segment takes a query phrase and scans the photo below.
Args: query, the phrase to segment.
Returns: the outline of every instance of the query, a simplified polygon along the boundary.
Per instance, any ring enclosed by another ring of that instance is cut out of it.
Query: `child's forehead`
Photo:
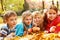
[[[11,15],[6,18],[8,18],[17,17],[17,15]]]
[[[26,16],[22,18],[23,20],[27,19],[31,19],[34,18],[30,15],[31,16]]]
[[[25,18],[32,18],[31,14],[30,16],[26,16]]]
[[[44,14],[39,11],[35,11],[32,13],[33,17],[36,16],[40,16]]]
[[[10,15],[12,16],[8,16],[11,17],[18,17],[15,15]]]
[[[42,17],[44,15],[42,14],[36,14],[32,17]]]
[[[2,16],[5,18],[7,18],[13,16],[17,16],[16,12],[12,11],[6,11],[4,15]]]
[[[47,13],[57,13],[55,10],[51,9],[47,11],[49,12]]]
[[[11,19],[17,18],[17,16],[12,15],[8,17],[7,16],[6,20]]]

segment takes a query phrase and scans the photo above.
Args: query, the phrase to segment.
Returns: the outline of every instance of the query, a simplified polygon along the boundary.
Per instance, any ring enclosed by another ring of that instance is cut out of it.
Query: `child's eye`
[[[28,19],[31,20],[33,19]]]
[[[48,13],[51,14],[53,13]]]
[[[10,20],[13,21],[13,19]]]
[[[40,18],[39,16],[38,19]]]
[[[33,20],[31,19],[25,19],[28,20]]]
[[[28,20],[27,18],[26,20]]]
[[[15,20],[17,20],[16,18]]]
[[[55,14],[57,13],[52,13]]]

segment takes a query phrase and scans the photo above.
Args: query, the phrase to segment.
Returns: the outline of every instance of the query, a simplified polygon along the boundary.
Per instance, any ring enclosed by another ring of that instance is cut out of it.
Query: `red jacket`
[[[50,28],[53,26],[56,26],[56,28],[54,32],[54,33],[58,33],[60,30],[60,16],[56,17],[51,23],[48,19],[48,22],[46,26],[46,30],[49,32],[50,32]]]

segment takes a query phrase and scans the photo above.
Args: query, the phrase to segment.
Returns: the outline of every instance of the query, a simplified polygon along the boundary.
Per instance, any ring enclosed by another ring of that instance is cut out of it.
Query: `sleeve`
[[[60,30],[60,17],[59,17],[53,21],[51,25],[52,26],[56,26],[55,31],[53,32],[58,33]]]
[[[16,24],[16,30],[15,35],[18,36],[23,36],[24,32],[24,28],[22,24],[18,24],[17,26]]]
[[[56,33],[60,32],[60,23],[57,23],[56,27],[55,32]]]
[[[3,35],[7,35],[8,33],[7,34],[7,29],[3,27],[6,27],[4,26],[3,25],[0,31],[1,36],[4,37]]]

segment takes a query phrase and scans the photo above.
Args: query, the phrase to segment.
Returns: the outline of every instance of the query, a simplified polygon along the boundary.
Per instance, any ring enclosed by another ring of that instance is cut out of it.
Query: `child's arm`
[[[38,27],[33,27],[32,30],[33,28],[33,32],[39,32],[40,30],[40,28]]]
[[[6,37],[7,35],[7,31],[5,29],[1,29],[0,32],[0,36],[2,37]]]
[[[46,31],[45,29],[44,33],[48,33],[47,29]]]
[[[52,26],[50,29],[50,32],[54,32],[56,28],[56,26]]]
[[[53,27],[50,27],[49,31],[47,30],[44,31],[44,33],[54,33],[55,32],[56,26],[51,26]]]
[[[32,34],[33,31],[32,28],[30,28],[26,31],[24,31],[24,35],[31,34]]]
[[[33,32],[39,32],[40,31],[40,27],[37,27],[37,24],[35,22],[33,25],[32,31],[33,29]]]
[[[22,24],[19,24],[15,27],[17,27],[16,30],[15,35],[18,36],[23,36],[24,32],[24,28]]]
[[[51,23],[50,27],[53,27],[53,28],[50,28],[50,31],[51,31],[51,29],[56,30],[53,32],[58,33],[60,31],[60,16],[59,16]],[[55,27],[52,26],[55,26]],[[55,28],[55,29],[54,28]]]
[[[33,29],[32,31],[32,28],[29,28],[28,31],[28,33],[32,33]]]
[[[10,38],[11,38],[15,36],[15,33],[13,32],[8,35],[6,36]]]

